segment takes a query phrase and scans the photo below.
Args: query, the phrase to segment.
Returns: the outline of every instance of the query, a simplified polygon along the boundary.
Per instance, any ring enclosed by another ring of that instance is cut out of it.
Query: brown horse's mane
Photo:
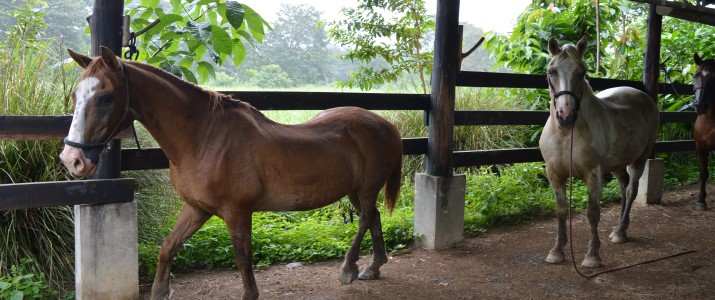
[[[167,81],[172,85],[176,86],[183,90],[191,91],[200,94],[204,94],[208,95],[208,99],[212,102],[214,108],[221,108],[228,104],[255,114],[258,110],[248,103],[232,97],[232,96],[203,88],[197,85],[182,79],[177,76],[157,67],[147,64],[129,61],[123,61],[123,62],[158,76]]]

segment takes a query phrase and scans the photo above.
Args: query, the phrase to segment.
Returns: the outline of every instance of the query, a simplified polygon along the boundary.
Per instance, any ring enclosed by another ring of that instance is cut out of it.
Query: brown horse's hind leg
[[[378,279],[380,274],[379,268],[388,261],[387,254],[382,231],[381,220],[379,211],[375,208],[372,220],[370,223],[370,230],[373,248],[373,259],[371,264],[366,268],[361,271],[358,278],[362,280],[367,280]]]
[[[709,177],[708,162],[708,157],[709,151],[703,151],[698,154],[700,162],[700,191],[698,201],[696,202],[695,209],[699,211],[703,211],[707,210],[707,204],[705,200],[707,195],[706,190],[706,184]]]
[[[257,299],[259,295],[252,268],[252,246],[251,241],[252,219],[252,211],[242,211],[237,213],[232,214],[224,219],[232,239],[237,265],[241,274],[244,290],[242,299],[247,300]]]
[[[158,256],[158,264],[152,289],[151,299],[163,299],[169,295],[170,289],[169,277],[172,261],[178,250],[180,245],[188,238],[196,232],[212,215],[208,213],[197,209],[187,204],[183,208],[173,229],[163,243]]]
[[[369,227],[372,216],[368,216],[367,210],[363,207],[363,203],[359,200],[366,198],[358,197],[356,193],[350,193],[348,197],[355,208],[360,212],[359,214],[358,231],[352,243],[345,256],[341,269],[340,282],[344,284],[348,284],[358,278],[358,272],[359,270],[356,262],[359,258],[360,245],[365,234]],[[375,206],[373,203],[373,209]]]

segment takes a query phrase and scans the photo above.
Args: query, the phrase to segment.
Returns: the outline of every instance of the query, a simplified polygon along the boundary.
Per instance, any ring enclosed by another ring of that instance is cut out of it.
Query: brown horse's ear
[[[701,66],[703,64],[703,60],[702,59],[698,54],[697,52],[695,53],[694,54],[694,63],[695,61],[696,65]]]
[[[580,54],[582,55],[586,52],[588,44],[587,39],[584,37],[578,41],[578,42],[576,47]]]
[[[113,70],[117,71],[121,70],[121,66],[119,61],[117,57],[113,52],[112,50],[106,47],[102,46],[99,48],[101,49],[101,53],[102,59],[109,68]]]
[[[557,55],[560,51],[560,47],[558,41],[552,37],[552,38],[549,39],[548,44],[548,49],[549,53],[553,56]]]
[[[80,67],[84,69],[92,62],[92,58],[89,57],[75,52],[69,49],[67,49],[70,56]]]

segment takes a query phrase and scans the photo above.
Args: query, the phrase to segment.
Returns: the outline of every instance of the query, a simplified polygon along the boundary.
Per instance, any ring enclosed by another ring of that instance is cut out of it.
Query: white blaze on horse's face
[[[100,82],[96,77],[87,77],[79,83],[73,95],[75,102],[75,106],[74,115],[70,126],[70,130],[68,134],[68,139],[80,143],[86,143],[83,137],[83,133],[86,128],[86,123],[85,119],[87,103],[93,98]],[[70,173],[76,176],[90,176],[96,171],[97,165],[90,159],[86,157],[82,149],[65,145],[59,157]]]
[[[86,77],[79,83],[75,92],[75,108],[73,117],[68,135],[68,139],[79,143],[84,143],[82,132],[85,130],[85,112],[88,101],[90,99],[94,96],[96,89],[100,82],[96,77]]]

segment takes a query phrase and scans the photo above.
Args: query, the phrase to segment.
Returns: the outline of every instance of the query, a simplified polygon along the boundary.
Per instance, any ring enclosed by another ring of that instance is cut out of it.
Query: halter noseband
[[[125,121],[130,112],[134,118],[138,120],[140,119],[140,114],[130,107],[130,93],[128,81],[128,71],[124,63],[120,61],[124,75],[126,94],[126,100],[124,110],[121,118],[114,128],[102,143],[93,144],[89,144],[70,141],[67,135],[63,140],[64,144],[73,147],[82,149],[94,154],[95,155],[88,155],[90,159],[93,163],[97,163],[99,150],[105,151],[109,143],[118,132],[121,126]],[[95,154],[92,152],[98,152]]]
[[[576,101],[575,110],[577,112],[579,111],[583,94],[583,90],[581,91],[581,95],[578,95],[574,92],[568,90],[564,90],[554,93],[555,88],[554,87],[549,76],[547,74],[547,79],[550,91],[552,92],[552,102],[555,104],[556,99],[561,96],[566,95],[572,96]]]

